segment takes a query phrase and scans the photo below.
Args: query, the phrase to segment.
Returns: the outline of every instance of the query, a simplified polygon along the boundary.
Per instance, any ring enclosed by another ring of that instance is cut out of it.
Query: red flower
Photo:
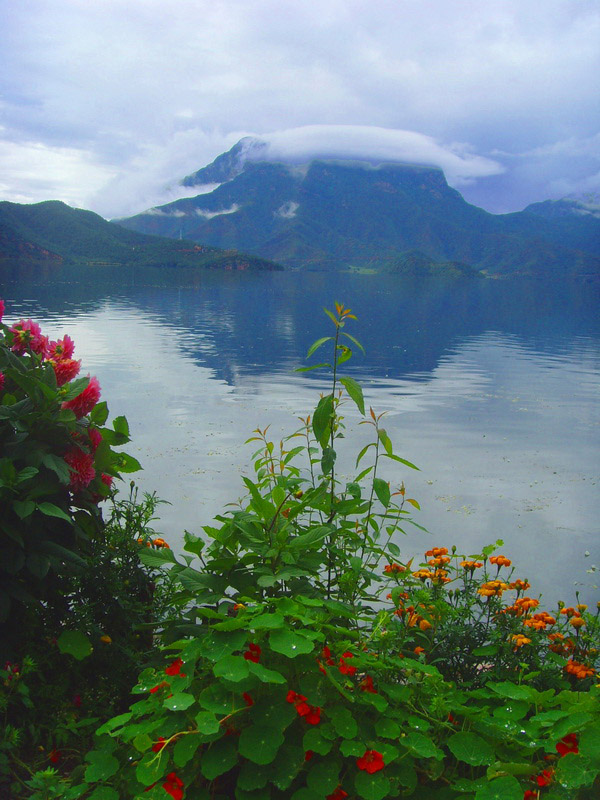
[[[301,702],[306,701],[306,697],[293,691],[294,690],[289,690],[286,697],[286,702],[296,704]]]
[[[63,456],[64,460],[70,468],[70,479],[69,488],[75,492],[79,491],[87,487],[94,478],[96,474],[94,467],[94,459],[92,454],[85,452],[75,445],[67,451]]]
[[[250,707],[254,705],[254,701],[250,694],[246,692],[243,693],[243,698],[245,702],[246,706]]]
[[[385,764],[384,763],[382,754],[374,750],[366,750],[362,757],[356,760],[358,768],[372,774],[384,768]]]
[[[377,693],[377,691],[374,687],[372,678],[370,675],[366,675],[364,679],[359,683],[359,688],[363,691],[369,693]]]
[[[342,674],[346,674],[351,676],[356,673],[357,668],[347,664],[346,659],[353,658],[354,656],[351,652],[346,652],[340,657],[339,664],[339,670]]]
[[[49,754],[49,760],[53,763],[57,763],[61,760],[62,756],[62,752],[58,750],[52,749]]]
[[[59,360],[49,360],[54,370],[58,387],[60,387],[74,379],[78,374],[80,369],[81,361],[68,358],[64,358]]]
[[[89,413],[94,407],[100,398],[101,394],[99,383],[95,376],[89,379],[88,385],[81,393],[71,400],[63,402],[62,406],[65,409],[69,409],[73,411],[78,419]]]
[[[322,657],[327,665],[334,666],[335,662],[333,658],[329,646],[324,646],[322,653]]]
[[[165,673],[170,676],[181,675],[181,677],[185,677],[185,673],[181,673],[181,669],[183,662],[181,658],[177,658],[165,669]]]
[[[63,339],[51,342],[50,342],[49,347],[48,358],[54,360],[71,359],[73,355],[75,346],[73,340],[66,334]]]
[[[546,769],[548,770],[543,770],[541,774],[535,779],[540,787],[547,786],[552,782],[553,774],[554,770],[550,769]]]
[[[253,643],[249,643],[249,648],[244,654],[244,658],[255,663],[258,663],[261,652],[261,648],[257,645]]]
[[[537,800],[538,796],[539,796],[537,791],[533,790],[526,790],[524,794],[523,800]]]
[[[170,685],[165,681],[163,681],[151,689],[149,690],[151,694],[153,694],[157,692],[161,689],[165,687],[168,687]]]
[[[175,772],[171,772],[166,777],[166,781],[162,785],[166,792],[172,796],[174,800],[182,800],[184,792],[182,787],[184,786],[183,781],[177,776]]]
[[[339,786],[332,794],[326,796],[326,800],[344,800],[344,798],[348,797],[348,793],[347,793]]]
[[[569,753],[577,754],[579,752],[578,747],[577,735],[575,733],[571,733],[562,738],[556,745],[556,750],[561,757]]]
[[[81,695],[79,694],[75,694],[72,699],[72,702],[74,706],[78,708],[81,707],[82,703]]]
[[[10,329],[13,334],[13,341],[12,350],[17,353],[24,353],[27,348],[36,353],[45,356],[49,346],[49,341],[47,336],[43,336],[39,325],[30,319],[26,320],[22,319]]]
[[[312,759],[314,755],[314,751],[310,750],[308,750],[305,752],[305,756],[304,760],[307,761],[311,760]]]
[[[160,752],[164,747],[166,743],[166,741],[163,737],[159,737],[158,741],[152,746],[152,751],[156,753]]]

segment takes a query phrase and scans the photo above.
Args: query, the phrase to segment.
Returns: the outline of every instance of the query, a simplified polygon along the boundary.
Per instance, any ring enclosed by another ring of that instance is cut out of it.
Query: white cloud
[[[216,211],[210,211],[199,208],[195,209],[195,213],[199,216],[207,220],[211,219],[218,216],[227,215],[235,213],[239,210],[241,205],[233,203],[229,208],[223,209]]]
[[[470,153],[465,146],[442,146],[431,137],[413,131],[399,130],[370,126],[348,125],[312,125],[260,135],[260,139],[266,143],[266,151],[258,150],[258,158],[265,157],[269,160],[304,161],[317,157],[366,159],[387,162],[401,162],[434,165],[443,169],[450,182],[457,182],[472,178],[482,177],[502,173],[505,169],[496,161]],[[251,150],[248,158],[252,158]]]

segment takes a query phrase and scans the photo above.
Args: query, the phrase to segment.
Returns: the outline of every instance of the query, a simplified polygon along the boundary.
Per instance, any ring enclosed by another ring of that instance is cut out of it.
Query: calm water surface
[[[70,333],[85,372],[97,375],[112,415],[127,415],[134,440],[127,449],[145,466],[135,479],[144,490],[155,491],[172,505],[162,506],[157,526],[176,547],[185,529],[198,533],[229,503],[243,495],[241,475],[248,472],[252,447],[242,445],[255,427],[270,424],[275,440],[299,427],[297,417],[311,412],[327,382],[325,373],[296,373],[312,340],[330,333],[331,324],[320,310],[338,300],[352,307],[359,319],[348,329],[365,345],[366,357],[358,353],[345,372],[362,381],[368,406],[387,413],[386,427],[398,454],[421,466],[418,473],[394,464],[385,470],[393,485],[405,480],[409,493],[422,504],[415,518],[430,531],[427,535],[414,529],[399,541],[406,557],[442,543],[469,554],[502,537],[503,550],[550,603],[560,597],[572,600],[575,587],[589,603],[600,599],[596,566],[600,566],[598,485],[600,429],[600,333],[597,292],[591,287],[562,287],[554,293],[545,287],[487,281],[457,284],[408,282],[392,277],[279,273],[238,274],[141,271],[91,273],[69,280],[50,274],[43,280],[15,272],[0,280],[0,294],[7,302],[7,320],[32,316],[53,336]],[[354,455],[366,440],[368,426],[358,426],[358,411],[346,406],[348,437],[341,451],[341,473],[351,475]]]

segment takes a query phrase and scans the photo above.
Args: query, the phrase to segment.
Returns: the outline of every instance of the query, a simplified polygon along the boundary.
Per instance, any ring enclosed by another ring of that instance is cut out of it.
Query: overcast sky
[[[519,210],[531,202],[575,193],[600,192],[600,2],[594,0],[166,0],[0,0],[2,27],[0,35],[0,199],[26,203],[55,198],[109,217],[129,215],[178,196],[177,180],[207,164],[249,133],[265,138],[274,154],[338,153],[438,164],[467,200],[495,212]]]

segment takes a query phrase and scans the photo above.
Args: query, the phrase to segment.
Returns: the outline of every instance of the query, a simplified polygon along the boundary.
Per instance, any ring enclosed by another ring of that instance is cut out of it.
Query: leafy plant
[[[168,548],[140,548],[140,560],[149,568],[164,569],[178,589],[174,602],[181,612],[163,624],[159,648],[132,691],[139,699],[125,712],[101,725],[84,771],[73,774],[72,788],[91,800],[116,800],[120,797],[261,800],[342,800],[347,797],[369,800],[412,796],[456,800],[520,800],[524,797],[591,798],[598,789],[600,768],[600,706],[596,682],[600,634],[598,616],[581,605],[563,608],[554,616],[539,611],[523,580],[500,577],[512,564],[492,546],[475,555],[461,556],[442,547],[430,549],[419,566],[402,559],[397,540],[420,504],[408,496],[403,482],[394,487],[380,474],[383,463],[417,468],[396,453],[379,415],[366,410],[361,387],[340,369],[360,344],[345,328],[354,315],[339,303],[327,312],[335,330],[309,348],[309,357],[325,346],[331,348],[331,359],[317,366],[331,368],[332,384],[300,429],[278,444],[268,439],[268,429],[257,429],[249,441],[259,444],[253,458],[255,477],[243,479],[249,494],[240,508],[217,517],[215,525],[203,527],[206,539],[187,533],[181,557]],[[356,459],[357,477],[343,482],[337,467],[337,442],[345,432],[344,405],[351,401],[374,433]]]

